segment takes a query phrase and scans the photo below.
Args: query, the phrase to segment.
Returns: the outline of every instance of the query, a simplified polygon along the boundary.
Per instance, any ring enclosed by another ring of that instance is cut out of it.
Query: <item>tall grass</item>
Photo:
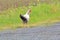
[[[28,7],[31,7],[32,13],[31,11],[30,18],[31,16],[29,23],[30,24],[36,24],[34,23],[45,21],[49,19],[55,19],[60,20],[59,16],[60,18],[60,5],[59,4],[53,5],[55,4],[49,5],[51,4],[40,4],[36,6],[32,6],[33,7],[30,6]],[[16,26],[17,25],[18,27],[18,24],[22,24],[22,22],[19,16],[21,14],[25,14],[28,9],[27,7],[22,7],[24,8],[19,7],[17,8],[14,9],[14,8],[7,9],[9,10],[4,11],[1,13],[0,14],[0,27],[1,27],[4,26],[2,27],[9,25],[7,26],[13,25],[11,26],[15,25]]]

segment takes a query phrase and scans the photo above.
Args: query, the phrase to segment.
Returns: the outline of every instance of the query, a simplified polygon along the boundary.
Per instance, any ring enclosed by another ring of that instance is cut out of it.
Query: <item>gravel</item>
[[[60,40],[60,22],[56,23],[55,23],[49,26],[43,27],[45,26],[40,26],[33,28],[19,28],[15,30],[8,30],[0,31],[0,40]]]

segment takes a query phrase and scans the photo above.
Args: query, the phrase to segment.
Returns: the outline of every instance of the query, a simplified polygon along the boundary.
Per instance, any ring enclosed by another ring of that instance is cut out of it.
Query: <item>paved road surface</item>
[[[21,28],[14,30],[8,30],[0,31],[0,40],[60,40],[60,23],[56,23],[52,25],[47,27],[44,27],[40,26],[42,27],[30,28]]]

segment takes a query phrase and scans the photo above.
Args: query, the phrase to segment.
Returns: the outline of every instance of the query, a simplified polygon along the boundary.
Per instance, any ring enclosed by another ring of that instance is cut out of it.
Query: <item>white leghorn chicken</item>
[[[30,8],[26,13],[25,15],[21,15],[20,13],[20,17],[24,24],[26,23],[26,25],[29,20],[30,16],[29,17],[31,10]]]

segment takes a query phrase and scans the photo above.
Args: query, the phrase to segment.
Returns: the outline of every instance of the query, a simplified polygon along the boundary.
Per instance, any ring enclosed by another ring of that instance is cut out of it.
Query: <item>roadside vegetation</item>
[[[27,6],[26,8],[26,6],[14,8],[10,8],[4,11],[0,12],[0,29],[3,30],[1,29],[6,29],[10,28],[13,29],[19,27],[24,27],[21,25],[23,25],[21,20],[19,16],[21,14],[25,14],[28,9],[31,8],[32,12],[31,11],[30,17],[31,17],[28,23],[28,25],[33,26],[34,26],[47,23],[47,24],[51,23],[58,22],[60,21],[60,4],[59,3],[55,4],[51,4],[43,3],[41,4],[34,5],[32,6]]]

